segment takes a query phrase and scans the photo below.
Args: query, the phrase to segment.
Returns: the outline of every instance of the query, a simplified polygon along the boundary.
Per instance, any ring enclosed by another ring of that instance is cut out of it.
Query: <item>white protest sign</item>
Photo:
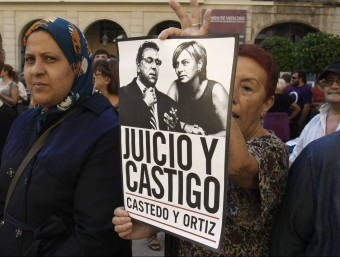
[[[194,242],[215,251],[221,247],[226,209],[227,157],[231,103],[229,92],[232,86],[237,38],[232,36],[221,36],[213,38],[186,38],[166,40],[143,38],[124,40],[118,43],[119,50],[120,90],[119,94],[120,104],[122,167],[124,191],[124,204],[131,217],[142,221],[180,238]],[[159,129],[151,129],[149,121],[151,106]],[[215,106],[219,99],[220,106]]]

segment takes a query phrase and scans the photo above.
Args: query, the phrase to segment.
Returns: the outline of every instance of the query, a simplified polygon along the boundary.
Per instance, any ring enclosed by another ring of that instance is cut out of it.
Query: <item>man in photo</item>
[[[172,100],[169,96],[157,90],[156,85],[159,74],[159,67],[161,66],[162,62],[159,57],[159,46],[154,42],[150,41],[146,41],[139,47],[136,59],[137,75],[132,82],[125,86],[120,88],[119,94],[120,100],[120,120],[122,125],[157,130],[174,130],[176,125],[176,102]],[[174,122],[170,127],[167,118],[167,124],[164,120],[164,115],[170,115]]]

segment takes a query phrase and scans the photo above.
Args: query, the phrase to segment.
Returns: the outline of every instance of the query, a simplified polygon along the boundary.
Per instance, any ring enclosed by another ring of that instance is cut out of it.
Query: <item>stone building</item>
[[[82,29],[93,51],[99,48],[104,48],[113,54],[117,54],[115,39],[119,38],[157,35],[161,30],[170,26],[179,26],[177,18],[168,5],[168,0],[149,0],[145,1],[139,0],[62,0],[1,0],[0,5],[0,36],[2,37],[7,56],[6,62],[20,70],[23,64],[22,57],[22,38],[29,26],[37,20],[44,17],[57,16],[70,20]],[[340,0],[308,0],[300,1],[296,0],[274,1],[238,0],[199,0],[202,11],[208,8],[213,9],[212,26],[212,33],[236,33],[240,35],[240,42],[258,43],[265,38],[272,35],[279,35],[290,37],[293,41],[297,41],[307,33],[320,31],[340,35]],[[189,11],[189,0],[178,0]]]

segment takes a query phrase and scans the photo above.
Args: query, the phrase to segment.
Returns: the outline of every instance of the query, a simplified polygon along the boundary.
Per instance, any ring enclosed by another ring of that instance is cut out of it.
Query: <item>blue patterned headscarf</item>
[[[58,17],[52,17],[40,20],[34,23],[27,31],[24,38],[24,46],[26,47],[28,37],[34,32],[38,30],[43,30],[51,34],[59,46],[66,57],[74,73],[75,78],[71,89],[69,93],[62,102],[48,110],[48,113],[60,113],[65,111],[77,104],[78,99],[84,98],[93,94],[94,88],[92,80],[92,55],[84,35],[78,27],[68,21]],[[40,115],[46,116],[42,106],[38,106]],[[45,118],[39,117],[43,120]],[[34,95],[33,100],[34,102]]]

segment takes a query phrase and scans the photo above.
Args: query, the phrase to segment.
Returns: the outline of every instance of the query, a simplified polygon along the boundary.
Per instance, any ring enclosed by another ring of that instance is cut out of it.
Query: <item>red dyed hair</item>
[[[267,99],[275,94],[275,91],[279,75],[278,69],[276,64],[271,54],[269,53],[264,49],[258,45],[252,44],[240,44],[239,49],[238,56],[246,57],[250,58],[254,60],[263,68],[267,75],[267,81],[265,85],[265,87],[267,94]]]

